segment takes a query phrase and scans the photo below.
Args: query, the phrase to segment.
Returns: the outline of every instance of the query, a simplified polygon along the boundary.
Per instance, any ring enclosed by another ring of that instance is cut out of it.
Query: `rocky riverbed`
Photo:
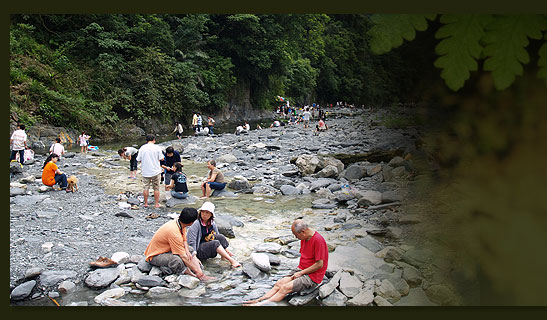
[[[120,159],[115,150],[101,150],[85,154],[70,153],[58,163],[62,171],[78,177],[79,192],[66,193],[43,186],[39,177],[45,156],[37,155],[36,162],[26,164],[22,169],[12,163],[10,181],[10,288],[12,305],[136,305],[241,305],[242,301],[259,297],[298,263],[299,244],[289,230],[294,218],[302,217],[327,240],[330,253],[328,270],[322,285],[302,295],[292,295],[277,305],[371,306],[402,305],[459,305],[462,301],[449,285],[436,276],[434,258],[427,248],[417,247],[408,241],[414,224],[422,223],[420,216],[406,213],[405,206],[412,194],[409,188],[419,173],[413,159],[421,151],[416,149],[417,129],[389,129],[379,124],[380,111],[373,114],[368,110],[343,108],[331,110],[328,122],[329,130],[314,136],[314,128],[305,129],[300,125],[254,130],[242,135],[224,134],[211,137],[189,137],[159,144],[164,147],[171,145],[181,152],[192,196],[186,200],[173,199],[161,188],[162,209],[143,208],[140,182],[127,179],[128,162]],[[216,194],[210,199],[217,207],[217,220],[221,233],[225,234],[242,268],[233,270],[217,257],[204,262],[206,274],[218,277],[218,281],[204,284],[189,276],[163,275],[160,270],[143,261],[143,252],[154,233],[163,223],[177,216],[183,206],[201,206],[199,183],[207,171],[204,162],[215,158],[229,183],[225,191]],[[114,267],[93,270],[88,264],[100,256],[110,257],[118,263]],[[150,218],[150,213],[156,213],[158,218]]]

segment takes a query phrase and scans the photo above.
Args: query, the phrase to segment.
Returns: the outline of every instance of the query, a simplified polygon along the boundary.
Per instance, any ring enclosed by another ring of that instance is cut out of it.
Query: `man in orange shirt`
[[[178,219],[167,222],[157,230],[150,242],[145,251],[145,259],[153,265],[159,267],[165,273],[170,274],[174,273],[179,274],[185,273],[198,278],[203,281],[215,280],[216,278],[207,276],[203,273],[199,260],[197,259],[195,249],[188,246],[186,228],[193,224],[197,217],[198,213],[195,208],[185,207],[181,212]]]

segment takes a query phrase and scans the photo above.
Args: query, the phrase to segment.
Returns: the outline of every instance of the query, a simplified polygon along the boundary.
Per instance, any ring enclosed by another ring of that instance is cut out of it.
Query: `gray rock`
[[[225,188],[221,190],[213,190],[212,194],[211,192],[211,197],[226,197],[231,198],[239,196],[236,193],[228,191]]]
[[[390,302],[381,296],[378,295],[374,297],[374,303],[378,306],[393,306]]]
[[[10,298],[13,300],[22,300],[28,297],[29,296],[36,285],[36,281],[35,280],[31,280],[21,284],[11,291]]]
[[[271,267],[268,254],[262,253],[258,253],[255,252],[251,253],[251,258],[256,267],[260,270],[264,272],[270,272],[271,268]]]
[[[269,253],[265,253],[268,255],[270,265],[276,265],[276,266],[281,264],[281,259],[277,255]]]
[[[381,250],[382,250],[382,246],[378,241],[373,238],[369,236],[367,236],[356,241],[358,242],[358,243],[371,251],[375,253],[376,253]]]
[[[183,199],[173,198],[173,197],[167,200],[165,205],[169,208],[182,205],[195,204],[198,198],[195,196],[189,195],[187,198]]]
[[[263,252],[274,253],[276,254],[281,252],[282,247],[280,244],[276,243],[270,243],[272,242],[268,243],[261,243],[255,246],[254,249],[257,252]]]
[[[347,301],[346,305],[349,306],[367,306],[371,305],[374,300],[374,294],[372,289],[365,289],[367,290],[362,290],[355,296],[351,299]]]
[[[173,288],[161,287],[151,287],[145,295],[146,297],[151,298],[159,298],[163,297],[170,296],[177,291]]]
[[[243,268],[242,269],[243,273],[250,277],[251,279],[256,280],[254,279],[259,279],[267,277],[267,275],[259,270],[254,264],[250,263],[244,263],[242,264]]]
[[[396,303],[395,302],[395,306],[437,306],[437,305],[430,301],[427,297],[424,291],[420,288],[414,288],[410,290],[408,295],[403,297]]]
[[[224,154],[216,159],[216,162],[219,163],[229,163],[236,162],[237,160],[237,159],[234,155],[230,154]]]
[[[74,291],[74,290],[76,287],[75,283],[71,281],[63,281],[59,286],[58,288],[59,292],[64,293],[68,293]]]
[[[324,178],[319,178],[311,183],[310,188],[309,188],[312,192],[320,189],[328,187],[330,184],[335,183],[336,183],[336,180],[332,179]]]
[[[108,286],[118,278],[120,274],[119,269],[111,267],[109,268],[98,269],[89,273],[85,280],[85,284],[90,287],[98,289],[103,288]]]
[[[296,195],[300,194],[300,190],[293,186],[289,185],[282,185],[280,188],[281,193],[284,195]]]
[[[13,188],[10,188],[10,197],[12,197],[26,194],[26,190],[22,188],[15,187],[11,187]]]
[[[137,284],[138,284],[144,287],[152,287],[163,286],[167,286],[167,282],[162,279],[161,277],[153,275],[143,275],[137,280]]]
[[[342,275],[343,271],[339,270],[329,281],[329,282],[323,284],[319,289],[319,296],[320,298],[324,298],[330,295],[339,285],[340,279]]]
[[[153,267],[150,263],[145,260],[145,257],[142,257],[139,261],[137,265],[137,267],[140,271],[148,273],[152,268]]]
[[[300,156],[296,159],[295,164],[298,168],[301,174],[305,176],[308,175],[315,173],[315,171],[320,162],[320,160],[317,156],[313,155],[306,154]]]
[[[334,177],[338,176],[338,172],[339,174],[337,167],[336,167],[332,165],[328,165],[322,169],[318,172],[315,174],[311,176],[319,178],[325,178]]]
[[[297,294],[292,297],[289,301],[289,304],[295,306],[300,306],[308,304],[310,302],[315,299],[318,295],[318,290],[313,290],[312,292],[304,295]]]
[[[77,273],[73,271],[69,270],[64,270],[60,271],[45,271],[41,273],[39,278],[41,286],[50,287],[56,286],[59,282],[69,279],[75,279],[77,275]]]
[[[251,187],[250,183],[249,182],[245,177],[241,176],[235,176],[233,180],[232,180],[228,183],[227,187],[231,189],[236,190],[250,189]]]
[[[345,306],[348,299],[347,297],[338,290],[336,289],[334,292],[327,297],[321,301],[321,305],[326,306]]]
[[[360,196],[358,202],[359,207],[363,207],[371,205],[376,205],[381,203],[382,201],[382,193],[381,193],[377,191],[369,190],[364,192],[360,193]]]
[[[97,304],[102,304],[105,300],[110,299],[115,299],[121,297],[125,294],[125,290],[122,288],[113,288],[115,289],[110,289],[103,292],[95,297],[94,300]]]
[[[365,167],[361,165],[357,164],[352,164],[347,167],[345,171],[344,178],[345,178],[351,181],[352,180],[358,180],[364,177],[367,173],[367,171]]]
[[[410,287],[417,287],[421,285],[422,283],[422,279],[420,271],[414,267],[408,264],[404,263],[402,265],[403,269],[402,274],[402,279],[406,280]]]
[[[394,168],[399,167],[404,165],[404,159],[401,157],[400,156],[396,156],[389,161],[388,165]]]
[[[404,252],[400,249],[393,246],[388,246],[381,250],[376,253],[376,257],[393,260],[401,260],[402,257]]]
[[[193,289],[197,288],[200,282],[201,281],[197,278],[189,275],[182,275],[177,278],[178,284],[184,287],[189,289]]]
[[[381,296],[391,303],[394,303],[401,299],[401,295],[399,292],[393,285],[389,280],[385,279],[386,280],[382,280],[381,285],[377,287],[376,288],[375,290],[376,294]]]
[[[354,297],[360,292],[363,285],[361,281],[360,281],[358,277],[354,276],[347,272],[343,272],[340,279],[339,289],[346,297],[350,298]]]
[[[38,267],[34,267],[34,268],[27,269],[25,272],[25,279],[33,278],[40,275],[42,273],[42,269]]]

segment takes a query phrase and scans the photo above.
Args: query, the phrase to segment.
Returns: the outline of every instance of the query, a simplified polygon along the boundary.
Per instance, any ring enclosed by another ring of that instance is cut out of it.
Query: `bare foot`
[[[231,265],[231,268],[235,269],[242,266],[241,265],[239,262],[235,262],[235,263]]]
[[[204,274],[204,275],[199,278],[201,280],[199,281],[207,282],[217,280],[217,278],[215,277],[208,276]]]

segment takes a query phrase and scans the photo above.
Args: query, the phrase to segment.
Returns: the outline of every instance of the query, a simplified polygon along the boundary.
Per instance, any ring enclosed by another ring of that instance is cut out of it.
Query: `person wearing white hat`
[[[198,210],[198,217],[194,223],[188,228],[188,244],[196,250],[198,259],[202,262],[210,258],[216,257],[218,253],[222,259],[226,260],[230,263],[232,268],[236,268],[242,266],[239,262],[233,258],[234,254],[227,249],[229,244],[225,236],[219,233],[218,228],[214,220],[215,205],[210,202],[204,202],[202,206]]]

